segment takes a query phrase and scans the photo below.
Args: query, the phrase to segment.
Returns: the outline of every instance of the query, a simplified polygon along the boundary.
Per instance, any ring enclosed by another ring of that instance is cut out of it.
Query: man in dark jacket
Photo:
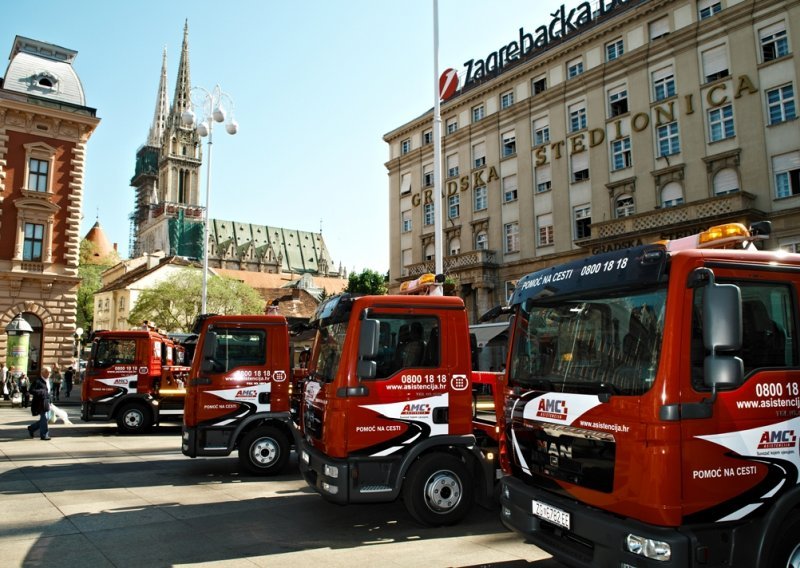
[[[50,409],[50,391],[51,387],[49,379],[50,375],[50,368],[44,365],[41,369],[41,375],[33,383],[30,388],[30,392],[32,396],[31,412],[34,416],[38,415],[40,419],[27,427],[30,436],[32,439],[38,429],[41,440],[50,440],[48,428],[48,412]]]

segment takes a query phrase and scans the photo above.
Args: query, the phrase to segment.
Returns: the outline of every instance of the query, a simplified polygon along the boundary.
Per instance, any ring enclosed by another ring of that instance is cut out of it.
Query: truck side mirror
[[[214,372],[214,357],[216,353],[218,341],[216,332],[208,330],[205,335],[202,350],[201,371],[206,372]]]
[[[373,379],[377,374],[377,364],[375,360],[379,353],[379,345],[380,323],[378,320],[370,319],[363,319],[361,325],[359,339],[359,356],[357,366],[357,373],[359,378],[364,379]]]
[[[703,297],[703,340],[706,349],[709,353],[704,362],[704,383],[715,391],[718,386],[736,386],[742,383],[744,373],[742,359],[731,353],[740,350],[742,345],[742,309],[741,292],[738,286],[731,284],[716,284],[712,273]]]

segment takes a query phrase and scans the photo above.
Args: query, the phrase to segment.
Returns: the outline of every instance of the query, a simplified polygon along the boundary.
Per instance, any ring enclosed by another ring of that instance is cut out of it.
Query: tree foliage
[[[177,272],[153,287],[142,291],[129,315],[128,322],[133,326],[137,326],[146,320],[156,327],[172,332],[186,332],[190,330],[201,309],[202,275],[200,271],[186,268]],[[264,301],[252,287],[234,279],[215,276],[210,276],[208,280],[207,301],[207,312],[218,314],[260,314],[264,312]]]
[[[102,287],[101,275],[104,271],[119,262],[118,254],[114,253],[109,254],[104,258],[100,258],[96,251],[96,245],[90,241],[83,239],[80,244],[78,274],[81,279],[78,289],[77,300],[76,326],[88,331],[92,329],[93,317],[94,295]]]
[[[388,288],[384,276],[378,272],[370,269],[365,269],[360,273],[351,273],[348,278],[348,285],[344,292],[353,293],[360,293],[374,295],[382,295],[387,293]]]

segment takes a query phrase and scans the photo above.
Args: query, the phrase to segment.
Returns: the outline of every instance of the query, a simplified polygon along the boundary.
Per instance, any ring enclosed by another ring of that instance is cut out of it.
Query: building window
[[[793,91],[793,86],[789,84],[774,89],[768,90],[766,94],[769,119],[769,124],[772,125],[794,119],[796,115]]]
[[[433,141],[433,134],[432,130],[428,130],[424,132],[423,133],[422,137],[423,143],[423,145],[428,145],[432,143]]]
[[[406,154],[410,152],[411,148],[411,141],[410,139],[406,139],[401,142],[401,154],[405,155]]]
[[[446,128],[447,134],[451,134],[456,132],[458,129],[458,124],[457,119],[453,118],[454,119],[449,119],[446,124]]]
[[[449,247],[450,255],[453,256],[460,254],[460,240],[458,237],[454,237],[454,238],[450,240]]]
[[[633,215],[635,212],[635,205],[633,196],[626,194],[617,197],[615,201],[615,217],[618,219]]]
[[[537,231],[537,242],[538,246],[548,246],[554,244],[554,236],[553,217],[551,213],[538,215],[536,219]]]
[[[504,242],[504,252],[507,253],[519,252],[519,222],[512,222],[504,225],[504,233],[505,237]]]
[[[713,180],[713,185],[714,195],[725,195],[739,191],[738,176],[736,170],[729,168],[725,168],[715,173]]]
[[[476,250],[488,250],[488,237],[486,231],[481,231],[476,234],[475,241],[475,246]]]
[[[609,92],[609,117],[612,118],[628,112],[628,97],[626,88],[618,88]]]
[[[515,132],[511,131],[503,134],[502,137],[502,157],[507,157],[512,156],[516,154],[516,145]]]
[[[624,51],[623,39],[619,39],[606,45],[606,61],[611,61],[616,59],[623,55]]]
[[[575,240],[580,240],[591,236],[590,226],[591,224],[591,207],[588,205],[584,205],[573,208],[573,212],[575,237]]]
[[[49,162],[47,161],[34,158],[29,159],[28,181],[28,185],[27,189],[36,192],[47,192],[48,190]]]
[[[549,165],[545,165],[536,168],[535,172],[536,180],[536,193],[544,193],[551,190],[551,170]]]
[[[533,122],[533,142],[535,146],[538,146],[549,142],[550,140],[549,125],[547,119],[538,119]]]
[[[761,44],[762,62],[766,62],[774,60],[789,54],[788,38],[786,33],[785,22],[780,22],[759,31],[760,42]]]
[[[501,109],[506,109],[514,104],[514,95],[512,90],[501,95],[501,100],[500,98],[501,105]]]
[[[455,194],[448,197],[448,218],[453,219],[459,217],[460,213],[460,199],[459,194]]]
[[[122,312],[124,311],[125,307],[125,302],[124,298],[120,298],[119,301],[119,311]]]
[[[446,160],[447,166],[447,176],[450,178],[455,177],[459,175],[458,154],[452,154],[447,156]]]
[[[472,108],[472,122],[477,122],[484,118],[485,114],[485,108],[482,104]]]
[[[587,122],[585,105],[583,106],[584,102],[579,104],[570,106],[569,109],[570,132],[576,132],[586,128]]]
[[[433,165],[427,165],[423,167],[423,187],[432,187],[434,183]]]
[[[412,218],[410,209],[402,212],[402,233],[412,232]]]
[[[684,203],[683,193],[682,188],[678,182],[670,182],[664,186],[661,192],[661,203],[662,207],[667,208],[680,205]]]
[[[779,248],[785,252],[796,253],[800,253],[800,237],[787,237],[789,238],[779,240]]]
[[[583,63],[581,59],[577,59],[572,61],[567,64],[568,78],[571,79],[583,73],[584,69]]]
[[[702,52],[702,60],[705,82],[710,82],[729,76],[728,62],[726,46],[723,44]]]
[[[703,20],[708,18],[721,11],[722,8],[720,0],[698,0],[697,6],[698,8],[698,16],[699,20]]]
[[[424,223],[427,227],[434,224],[434,207],[433,203],[426,203],[424,206]]]
[[[733,110],[733,106],[730,104],[722,107],[715,108],[708,111],[708,120],[710,141],[714,142],[725,139],[735,137]]]
[[[589,179],[589,152],[586,151],[578,153],[572,154],[570,158],[571,162],[572,174],[571,179],[573,183],[585,181]]]
[[[426,261],[434,260],[435,256],[435,246],[433,243],[429,243],[431,244],[426,245],[424,251],[424,257]]]
[[[479,186],[474,189],[474,211],[482,211],[487,209],[488,199],[487,190],[487,186]]]
[[[784,198],[794,196],[800,194],[800,152],[797,151],[773,157],[773,168],[775,179],[775,191],[776,198]]]
[[[484,167],[486,163],[485,152],[485,143],[481,142],[473,146],[473,168],[480,168]]]
[[[668,35],[670,31],[669,16],[664,16],[649,23],[649,32],[650,40],[652,41]]]
[[[44,232],[44,225],[32,223],[24,223],[24,230],[23,260],[41,262],[42,259]]]
[[[409,194],[411,191],[411,173],[406,173],[401,175],[401,181],[400,194],[403,195]]]
[[[503,202],[506,203],[517,200],[518,196],[517,177],[514,173],[514,175],[507,176],[502,179],[503,193]]]
[[[653,93],[654,101],[660,101],[675,96],[676,92],[675,80],[671,65],[670,67],[657,71],[652,74],[653,82]]]
[[[677,120],[668,124],[657,127],[657,134],[658,156],[663,157],[676,154],[680,152],[678,125]]]
[[[539,77],[541,78],[536,78],[532,80],[532,91],[534,95],[541,93],[545,91],[547,87],[546,81],[546,77]]]
[[[611,142],[612,164],[612,170],[616,171],[617,170],[628,168],[632,166],[631,145],[630,137],[626,137]]]

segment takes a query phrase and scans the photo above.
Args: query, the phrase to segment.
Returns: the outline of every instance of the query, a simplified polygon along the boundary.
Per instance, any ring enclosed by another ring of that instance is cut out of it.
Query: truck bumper
[[[625,519],[526,484],[516,478],[505,476],[501,483],[501,520],[506,527],[522,534],[529,541],[551,554],[560,561],[572,566],[589,568],[599,566],[634,567],[684,567],[695,566],[702,559],[694,558],[691,551],[695,549],[692,536],[675,529],[644,524],[631,519]],[[669,545],[670,554],[668,559],[657,560],[628,551],[626,540],[631,535]],[[541,502],[569,514],[570,528],[566,529],[533,515],[533,500]]]
[[[81,406],[81,420],[86,421],[101,420],[105,421],[110,420],[111,404],[105,403],[98,403],[90,401],[82,401]]]
[[[347,461],[331,458],[315,449],[307,441],[300,439],[297,449],[299,469],[306,482],[326,499],[334,503],[345,504],[349,502],[348,488],[349,468]]]

